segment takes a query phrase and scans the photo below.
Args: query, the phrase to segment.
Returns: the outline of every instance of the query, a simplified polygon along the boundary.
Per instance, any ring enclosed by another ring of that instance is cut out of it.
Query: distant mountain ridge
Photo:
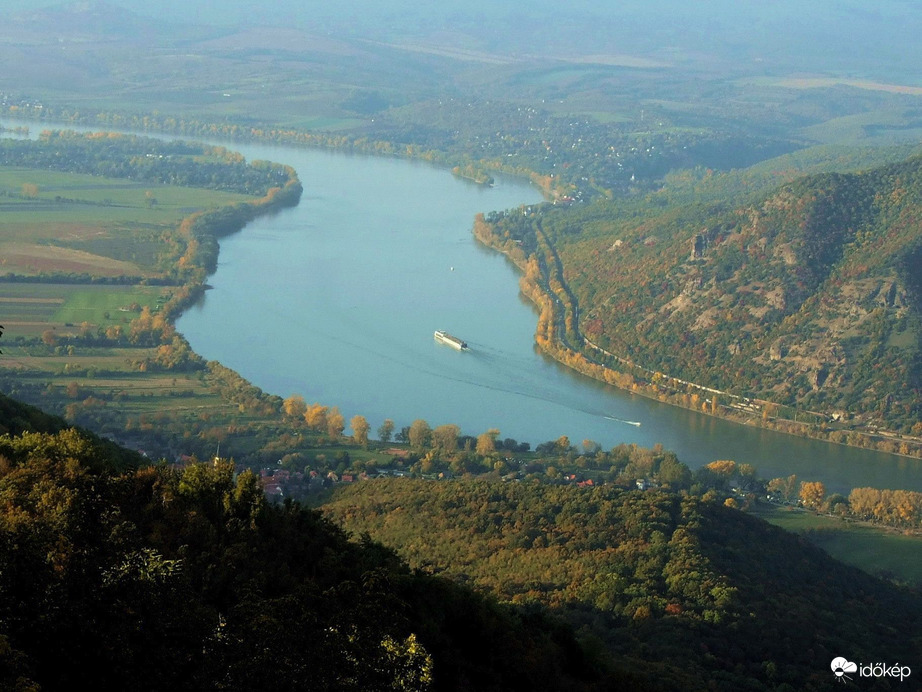
[[[161,18],[153,19],[119,5],[101,0],[81,0],[77,2],[66,3],[11,13],[5,21],[7,32],[13,30],[47,38],[49,34],[72,40],[141,40],[146,42],[172,35],[179,31],[180,25],[173,20]]]
[[[217,27],[246,26],[278,26],[330,30],[337,34],[370,38],[431,37],[457,32],[474,41],[485,41],[491,50],[498,50],[513,42],[517,53],[557,43],[551,54],[569,50],[601,54],[616,45],[619,53],[658,51],[669,45],[668,55],[679,54],[729,57],[727,64],[741,66],[757,60],[760,71],[770,64],[796,65],[799,70],[818,72],[843,59],[858,72],[875,72],[887,61],[904,60],[910,65],[918,50],[912,40],[918,31],[919,19],[907,2],[882,0],[870,8],[853,0],[818,0],[807,5],[789,0],[744,5],[724,0],[709,3],[706,9],[673,0],[602,2],[598,0],[571,2],[562,13],[558,4],[543,0],[524,7],[481,0],[421,3],[402,0],[382,4],[368,0],[344,0],[334,3],[284,1],[256,5],[242,0],[229,0],[219,3],[202,0],[111,0],[106,6],[125,9],[161,21]],[[47,7],[70,7],[54,0],[6,0],[0,15]],[[702,50],[701,36],[707,36],[707,48]],[[96,7],[101,3],[76,3]]]

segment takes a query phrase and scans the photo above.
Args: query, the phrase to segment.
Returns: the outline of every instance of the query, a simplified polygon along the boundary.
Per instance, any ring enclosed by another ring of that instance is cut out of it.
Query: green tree
[[[386,444],[390,442],[395,428],[395,424],[393,420],[389,419],[386,419],[379,427],[377,431],[378,435],[380,441]]]
[[[824,508],[826,512],[840,516],[846,516],[849,512],[850,507],[847,498],[841,494],[837,493],[834,493],[827,498]]]
[[[432,433],[432,447],[445,454],[451,454],[457,451],[460,430],[459,426],[452,424],[445,424],[435,428]]]
[[[667,454],[665,458],[661,461],[657,474],[657,480],[662,484],[668,485],[671,488],[675,489],[688,487],[691,481],[692,476],[691,472],[687,466],[679,461],[673,454]]]
[[[418,449],[423,449],[429,446],[432,432],[428,423],[422,419],[416,419],[411,423],[408,433],[408,437],[411,447]]]

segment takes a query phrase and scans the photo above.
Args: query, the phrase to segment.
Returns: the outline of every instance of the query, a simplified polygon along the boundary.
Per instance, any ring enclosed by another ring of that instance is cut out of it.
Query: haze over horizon
[[[908,84],[921,84],[910,67],[919,59],[922,48],[915,39],[922,28],[922,18],[912,3],[901,0],[885,0],[872,6],[854,1],[821,0],[807,4],[789,0],[766,3],[742,3],[720,0],[703,6],[674,0],[605,2],[578,0],[563,8],[557,3],[539,0],[524,8],[516,3],[486,1],[423,3],[398,0],[383,3],[366,0],[345,0],[336,4],[282,1],[259,6],[257,10],[246,0],[229,0],[218,5],[202,0],[163,0],[153,4],[140,0],[83,1],[70,3],[53,0],[8,0],[0,14],[15,18],[63,8],[84,13],[94,8],[115,6],[163,22],[236,29],[264,26],[283,27],[386,42],[416,40],[509,54],[558,55],[633,54],[697,66],[701,69],[774,74],[793,71],[857,78],[896,78]],[[63,15],[58,14],[59,29],[69,30]]]

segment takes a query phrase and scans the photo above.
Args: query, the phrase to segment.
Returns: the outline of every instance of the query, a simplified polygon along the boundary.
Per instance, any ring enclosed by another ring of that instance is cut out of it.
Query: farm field
[[[212,454],[221,441],[233,439],[232,449],[243,454],[259,452],[268,439],[265,431],[277,423],[276,408],[257,390],[218,364],[208,364],[195,355],[160,314],[169,301],[188,298],[190,288],[176,278],[180,257],[190,253],[189,231],[180,227],[192,214],[256,200],[252,195],[29,168],[0,166],[0,323],[4,326],[0,390],[106,435],[134,449],[150,451],[152,458]]]
[[[87,175],[0,166],[0,274],[84,273],[96,276],[134,276],[145,278],[155,276],[163,245],[162,235],[191,213],[251,199],[244,195],[210,190],[151,184]]]
[[[762,506],[754,514],[786,530],[800,534],[835,558],[875,574],[881,574],[916,584],[922,583],[922,536],[845,520],[788,507]]]
[[[122,285],[92,285],[84,281],[69,283],[58,278],[52,283],[3,281],[0,285],[0,311],[10,342],[20,337],[32,338],[48,330],[69,335],[96,328],[129,323],[144,306],[154,309],[171,296],[171,288],[142,285],[143,281],[159,275],[167,248],[165,238],[191,213],[251,199],[245,195],[209,190],[147,184],[117,179],[33,169],[0,167],[0,282],[4,276],[77,275],[97,277],[132,277],[139,283]]]
[[[33,337],[48,329],[58,332],[62,335],[76,335],[90,328],[106,327],[116,324],[127,325],[143,307],[147,306],[153,310],[171,295],[172,288],[152,286],[20,283],[0,283],[0,309],[9,337],[14,339],[18,336]]]

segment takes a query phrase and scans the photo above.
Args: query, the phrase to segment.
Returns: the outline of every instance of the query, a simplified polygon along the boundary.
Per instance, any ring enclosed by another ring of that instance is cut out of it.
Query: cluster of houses
[[[20,109],[37,109],[39,110],[43,108],[41,102],[33,99],[25,99],[6,92],[0,92],[0,105],[5,111],[9,111],[13,107]]]
[[[286,497],[299,497],[311,492],[317,492],[338,483],[351,483],[363,480],[368,480],[369,476],[365,473],[357,474],[337,474],[334,470],[325,473],[314,470],[306,473],[279,469],[263,468],[260,472],[260,479],[267,498],[271,500],[280,500]]]
[[[383,469],[371,475],[365,472],[357,473],[338,473],[334,471],[322,471],[312,470],[308,472],[302,472],[290,471],[285,469],[263,468],[260,472],[260,479],[267,499],[278,501],[287,498],[298,498],[303,497],[309,493],[316,492],[341,484],[349,484],[384,477],[404,477],[410,475],[404,470]],[[441,480],[445,478],[444,473],[431,477],[436,480]]]

